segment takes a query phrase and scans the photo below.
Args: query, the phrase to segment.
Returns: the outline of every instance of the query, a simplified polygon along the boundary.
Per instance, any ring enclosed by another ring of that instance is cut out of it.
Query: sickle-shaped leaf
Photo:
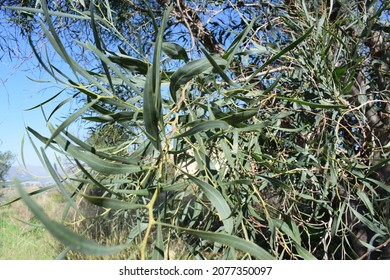
[[[164,260],[164,242],[163,237],[162,226],[161,224],[157,224],[157,234],[154,246],[154,249],[152,253],[152,259],[155,260]]]
[[[211,232],[197,230],[186,228],[176,227],[169,224],[162,224],[163,226],[173,228],[184,231],[188,233],[201,238],[207,240],[220,243],[230,247],[235,248],[247,253],[256,258],[260,260],[275,260],[276,258],[264,249],[254,243],[240,238],[235,236],[223,233]]]
[[[179,138],[191,136],[202,131],[219,128],[220,129],[225,129],[229,128],[229,126],[226,122],[218,120],[214,120],[210,121],[206,121],[196,125],[187,131],[175,137],[175,138]]]
[[[90,117],[83,117],[83,119],[95,122],[100,122],[104,123],[109,122],[123,122],[130,121],[139,120],[143,118],[143,114],[139,112],[120,111],[122,112],[120,112],[109,114],[104,114],[96,116]]]
[[[229,234],[231,234],[233,230],[233,220],[231,216],[231,210],[228,204],[219,191],[209,184],[194,177],[189,174],[185,173],[189,178],[193,182],[200,187],[210,202],[216,209],[224,225],[225,231]]]
[[[160,62],[162,47],[163,37],[165,28],[170,12],[172,9],[172,4],[164,13],[163,20],[156,39],[153,61],[152,67],[148,68],[146,79],[145,86],[144,90],[143,115],[147,137],[148,137],[155,148],[160,151],[161,147],[159,124],[162,120],[161,93],[161,83]]]
[[[313,108],[333,109],[347,108],[347,106],[346,105],[338,104],[329,104],[317,103],[309,102],[302,100],[286,97],[278,96],[274,97],[276,98],[289,101],[303,105]]]
[[[46,144],[46,149],[56,136],[62,132],[79,117],[90,108],[99,101],[97,99],[87,104],[78,110],[73,114],[69,116],[66,120],[62,122],[58,128],[52,131],[52,135],[51,136]]]
[[[86,254],[95,255],[107,255],[116,253],[121,251],[127,248],[126,244],[115,246],[109,247],[101,245],[91,240],[85,238],[75,233],[63,225],[52,220],[46,215],[41,207],[37,204],[34,201],[27,193],[19,183],[16,183],[16,185],[21,197],[31,211],[42,223],[51,234],[62,243],[70,248],[81,252]]]
[[[286,191],[290,190],[290,187],[281,181],[277,179],[270,177],[262,175],[257,175],[260,177],[264,179],[270,183],[275,187],[279,188],[279,187]]]
[[[162,49],[165,54],[172,59],[184,60],[186,62],[188,61],[188,57],[187,53],[183,47],[175,43],[171,42],[163,42],[162,45]]]
[[[133,72],[136,72],[141,74],[146,75],[148,70],[149,64],[141,60],[122,54],[113,54],[115,55],[110,55],[108,58],[113,62]]]
[[[82,149],[74,145],[69,141],[61,135],[57,135],[55,138],[56,143],[60,145],[66,152],[76,159],[85,163],[94,170],[101,173],[106,174],[125,174],[137,172],[142,170],[142,167],[140,165],[124,164],[117,163],[112,161],[104,160],[100,158],[96,155],[88,151]],[[54,128],[48,123],[50,131],[54,131]]]
[[[222,77],[222,79],[230,85],[234,86],[238,86],[235,82],[230,79],[224,71],[218,64],[212,56],[203,48],[201,48],[202,51],[213,67],[216,72]]]
[[[186,64],[177,70],[171,77],[170,89],[170,93],[172,98],[176,103],[177,100],[176,93],[179,88],[190,80],[198,75],[211,69],[212,67],[210,62],[207,58],[203,58],[198,60],[192,61]],[[227,61],[218,56],[212,57],[218,65],[222,65],[227,66]]]
[[[159,111],[156,107],[156,94],[153,88],[153,72],[151,67],[147,73],[145,86],[144,91],[143,113],[143,117],[147,136],[153,145],[157,150],[160,150],[160,140],[158,124],[159,120]]]
[[[231,114],[225,114],[221,112],[220,113],[226,116],[224,116],[220,118],[218,117],[220,119],[231,125],[236,127],[241,123],[251,118],[257,114],[258,113],[258,109],[248,109],[237,113]]]
[[[249,82],[259,73],[265,69],[265,67],[269,65],[276,60],[299,45],[299,44],[309,36],[313,30],[314,27],[312,27],[308,29],[307,32],[300,37],[292,43],[275,55],[268,60],[251,75],[247,80]]]
[[[115,210],[125,210],[132,209],[145,208],[146,206],[142,204],[137,204],[126,201],[110,198],[106,197],[94,196],[90,196],[85,194],[81,194],[86,200],[93,204],[101,207],[108,208]]]

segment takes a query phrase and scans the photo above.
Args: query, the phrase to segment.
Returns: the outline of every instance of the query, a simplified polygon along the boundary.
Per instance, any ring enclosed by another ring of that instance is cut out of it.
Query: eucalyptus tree
[[[42,1],[34,1],[34,7],[10,7],[11,11],[25,17],[22,27],[40,64],[64,90],[46,101],[53,102],[69,91],[47,120],[52,134],[45,136],[32,128],[27,130],[45,145],[67,156],[74,165],[75,174],[59,175],[51,165],[43,148],[40,155],[69,204],[80,221],[88,217],[77,206],[77,199],[81,198],[103,209],[97,218],[118,217],[115,221],[129,226],[128,242],[112,247],[102,246],[50,220],[21,188],[21,196],[47,228],[68,247],[89,254],[111,254],[135,244],[139,249],[139,258],[168,258],[176,239],[181,239],[192,258],[208,258],[209,250],[226,259],[327,259],[388,258],[389,228],[389,87],[388,66],[389,40],[388,1],[250,1],[102,1]],[[67,128],[81,118],[90,126],[120,127],[120,140],[102,146],[76,137]],[[76,97],[82,104],[58,126],[50,124],[59,107]],[[64,61],[58,66],[51,59],[53,52]],[[99,195],[88,194],[89,188],[99,188]],[[43,49],[36,42],[45,42]]]

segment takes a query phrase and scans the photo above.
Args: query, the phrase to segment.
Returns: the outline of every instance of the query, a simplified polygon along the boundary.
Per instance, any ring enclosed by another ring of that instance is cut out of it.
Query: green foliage
[[[114,221],[130,220],[127,243],[112,247],[105,247],[89,240],[50,220],[28,195],[22,192],[23,199],[54,235],[67,246],[91,254],[108,253],[131,246],[138,246],[140,258],[167,259],[175,238],[183,242],[193,258],[205,259],[210,249],[222,259],[354,259],[367,257],[386,258],[388,253],[385,248],[390,236],[388,175],[383,172],[388,165],[389,147],[386,120],[379,127],[371,117],[385,111],[390,101],[381,81],[387,77],[377,70],[377,62],[370,51],[367,27],[379,22],[385,2],[375,5],[377,13],[358,4],[340,8],[339,17],[334,19],[334,10],[321,2],[289,1],[284,12],[268,9],[273,21],[257,26],[260,17],[246,18],[242,9],[232,8],[245,24],[239,31],[229,30],[234,37],[225,42],[227,50],[224,55],[214,54],[202,47],[197,54],[187,52],[176,43],[166,40],[167,34],[174,32],[167,24],[177,12],[173,4],[158,16],[147,11],[155,36],[153,42],[140,42],[153,47],[150,53],[124,52],[135,47],[119,35],[119,54],[107,49],[102,33],[120,34],[109,14],[110,8],[98,13],[84,12],[81,20],[91,23],[93,42],[78,43],[79,47],[96,60],[91,65],[81,66],[63,44],[52,20],[66,15],[53,13],[42,0],[42,10],[34,11],[44,15],[41,26],[51,46],[63,60],[72,78],[49,60],[39,57],[40,62],[56,81],[83,98],[84,104],[57,127],[50,126],[53,135],[46,137],[28,128],[47,147],[55,148],[70,159],[75,171],[71,174],[61,175],[45,161],[70,207],[75,209],[80,220],[95,220],[120,217]],[[97,128],[87,142],[66,131],[68,127],[81,117]],[[80,198],[102,209],[94,217],[89,217],[74,203]],[[61,185],[68,181],[78,182],[78,186],[70,191]],[[89,12],[98,7],[92,0]],[[367,74],[368,80],[361,81],[362,74]],[[382,40],[389,40],[386,32]],[[205,39],[198,39],[207,47]]]
[[[0,208],[0,260],[49,260],[55,258],[58,253],[59,242],[55,240],[41,224],[39,220],[31,213],[26,205],[21,201],[5,206]],[[46,213],[51,217],[56,219],[64,206],[58,199],[56,191],[42,193],[36,196],[38,203],[45,208]],[[18,195],[16,190],[12,187],[0,190],[0,204],[10,201]]]
[[[13,163],[15,156],[9,151],[5,152],[1,152],[0,150],[0,181],[4,181],[7,174]]]

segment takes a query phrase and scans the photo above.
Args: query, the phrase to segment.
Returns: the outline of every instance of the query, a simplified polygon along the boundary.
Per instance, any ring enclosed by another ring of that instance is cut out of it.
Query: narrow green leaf
[[[191,181],[201,188],[210,202],[216,209],[224,225],[225,231],[229,234],[231,234],[233,230],[233,219],[231,216],[231,210],[229,206],[224,198],[221,193],[212,186],[207,183],[196,178],[186,173],[185,173]]]
[[[95,19],[95,13],[94,8],[95,6],[94,1],[91,1],[90,3],[91,27],[93,32],[93,36],[95,41],[96,47],[99,51],[103,51],[101,39],[98,32]],[[115,91],[113,86],[110,72],[108,67],[104,60],[101,60],[102,66],[104,70],[105,75],[113,92]]]
[[[53,167],[48,158],[43,148],[41,148],[41,151],[42,157],[45,163],[45,165],[51,176],[55,182],[61,192],[62,196],[63,195],[70,206],[77,211],[79,211],[77,206],[68,193],[63,183],[64,180],[60,178],[56,171]]]
[[[41,188],[40,188],[37,190],[31,192],[26,194],[29,196],[37,195],[38,194],[43,193],[56,187],[56,185],[51,185],[53,186],[49,186]],[[17,197],[0,205],[0,207],[6,206],[16,202],[22,199],[20,195],[19,197]]]
[[[311,27],[300,37],[295,41],[289,45],[281,51],[272,57],[268,60],[252,74],[248,80],[249,83],[258,73],[259,73],[265,69],[265,67],[269,65],[276,60],[299,45],[299,44],[309,36],[313,30],[314,27]]]
[[[188,233],[201,238],[207,240],[220,243],[242,251],[249,254],[254,257],[260,260],[275,260],[276,258],[264,249],[259,246],[253,242],[247,241],[238,237],[222,233],[201,231],[192,229],[176,227],[169,224],[162,224],[163,226],[173,228],[184,231]]]
[[[101,245],[83,237],[75,233],[67,228],[63,225],[52,220],[45,214],[43,209],[37,204],[30,197],[20,184],[16,183],[17,188],[23,200],[32,212],[42,223],[51,234],[62,243],[70,248],[81,252],[86,254],[95,255],[107,255],[116,253],[121,251],[127,248],[126,244],[115,246],[109,247]]]
[[[170,92],[172,99],[176,102],[177,100],[176,93],[180,88],[183,85],[200,74],[210,70],[212,66],[210,62],[207,58],[202,58],[188,63],[183,66],[176,71],[171,77],[170,88]],[[218,56],[215,56],[214,59],[218,65],[227,66],[227,61]]]
[[[67,103],[73,101],[77,95],[80,93],[77,93],[69,97],[64,100],[63,100],[55,106],[55,107],[51,112],[49,116],[47,117],[47,121],[51,120],[51,118],[55,113],[56,112],[63,106]]]
[[[95,116],[91,117],[83,117],[83,119],[95,122],[100,122],[104,123],[109,122],[125,122],[139,120],[143,118],[143,114],[138,112],[137,112],[120,111],[120,112]]]
[[[87,178],[85,179],[71,178],[71,180],[81,182],[81,183],[91,185],[110,194],[114,196],[119,196],[120,198],[120,194],[117,193],[110,188],[109,188],[102,184],[93,177],[84,167],[77,159],[74,159],[77,165],[80,169],[81,171]],[[78,190],[74,192],[75,193],[71,196],[74,196]]]
[[[374,232],[383,236],[387,235],[386,234],[385,231],[384,231],[380,228],[372,221],[367,218],[354,209],[352,208],[354,207],[349,206],[350,209],[356,217],[357,218],[364,224]]]
[[[292,230],[286,222],[280,220],[272,219],[272,223],[288,236],[294,241],[295,248],[296,248],[299,255],[299,256],[305,260],[317,260],[317,258],[304,248],[301,246],[301,242],[300,233],[298,228],[292,219],[290,222],[292,225]]]
[[[89,42],[85,43],[80,42],[76,41],[79,45],[87,49],[92,51],[104,64],[110,67],[110,68],[122,82],[131,88],[136,94],[141,95],[141,93],[137,87],[131,82],[130,78],[126,75],[117,67],[114,64],[109,58],[108,59],[105,53],[104,53]],[[79,69],[79,73],[80,72],[89,79],[93,79],[93,84],[98,87],[104,87],[104,83],[95,80],[96,74],[92,73],[83,69]],[[108,96],[115,97],[115,90],[112,88],[110,92],[107,88],[104,92],[108,92]],[[110,79],[110,83],[112,84],[112,79],[106,75],[104,75],[106,81]]]
[[[380,187],[384,190],[388,192],[389,194],[390,192],[390,185],[388,185],[380,181],[370,178],[366,178],[364,179],[360,179],[364,181],[369,181],[375,184]]]
[[[371,174],[380,168],[382,168],[384,165],[389,163],[390,162],[390,158],[382,158],[377,160],[378,162],[378,163],[374,165],[368,170],[366,175],[365,176],[367,180],[371,180],[372,181],[373,179],[368,178]],[[390,142],[387,144],[390,145]],[[389,186],[386,187],[390,188]]]
[[[361,200],[365,205],[369,211],[372,216],[374,216],[374,208],[372,203],[368,197],[366,193],[360,190],[357,190],[357,194]]]
[[[293,231],[292,231],[287,223],[281,220],[276,219],[272,219],[273,224],[278,228],[284,233],[292,239],[297,243],[300,243],[300,236],[296,236]]]
[[[48,140],[46,144],[46,147],[56,138],[58,134],[62,132],[72,123],[79,117],[89,109],[95,104],[99,101],[97,100],[95,100],[87,104],[78,110],[65,120],[66,121],[61,122],[61,123],[56,130],[52,131],[52,135],[51,136]]]
[[[235,180],[223,183],[223,185],[248,185],[248,186],[252,184],[253,182],[252,180],[246,179],[239,179]]]
[[[214,121],[206,121],[198,124],[193,127],[187,131],[179,135],[175,136],[175,138],[179,138],[191,136],[202,131],[206,131],[212,129],[225,129],[229,128],[229,125],[224,121],[216,120],[212,120]]]
[[[156,94],[158,94],[154,91],[153,84],[153,71],[151,67],[147,74],[144,92],[143,113],[143,117],[147,136],[153,145],[157,150],[161,150],[161,145],[160,140],[158,122],[159,124],[159,117],[160,113],[156,107]]]
[[[295,243],[296,248],[299,255],[302,259],[307,260],[317,260],[317,258],[307,250],[300,245]]]
[[[202,51],[213,67],[216,72],[222,77],[222,79],[230,85],[234,86],[238,86],[235,82],[230,79],[224,71],[209,53],[203,48],[201,48]]]
[[[141,236],[142,232],[146,230],[148,227],[148,223],[138,223],[131,231],[129,234],[127,238],[127,243],[130,244],[137,236]]]
[[[85,194],[81,194],[86,200],[93,204],[101,207],[108,208],[115,210],[125,210],[142,208],[146,208],[146,206],[142,204],[137,204],[127,201],[110,198],[106,197],[94,196],[90,196]]]
[[[155,148],[159,151],[161,150],[161,143],[160,136],[159,123],[162,122],[161,90],[161,73],[160,69],[162,46],[165,27],[167,23],[170,13],[173,7],[171,4],[168,9],[164,13],[162,23],[156,38],[156,40],[152,67],[148,68],[146,79],[144,91],[143,113],[144,113],[143,117],[144,119],[146,132],[147,136]]]
[[[58,35],[51,19],[51,17],[48,8],[47,1],[45,0],[41,0],[41,4],[44,16],[49,29],[48,31],[41,21],[41,26],[49,40],[50,40],[51,44],[56,50],[59,55],[63,58],[76,74],[76,68],[75,70],[73,61],[68,54]],[[49,33],[49,30],[50,30],[51,33]]]
[[[188,62],[188,56],[186,50],[181,46],[175,43],[171,42],[163,42],[162,45],[162,50],[166,55],[172,59],[185,60],[183,61]]]
[[[63,89],[61,90],[50,98],[41,103],[40,103],[37,105],[27,109],[24,111],[30,111],[38,108],[48,103],[53,100],[66,90],[67,89]]]
[[[154,14],[151,8],[148,3],[148,1],[142,0],[142,1],[146,7],[149,15],[152,21],[153,26],[154,30],[154,32],[158,33],[158,29],[159,30],[157,22]]]
[[[160,69],[162,49],[163,39],[166,26],[171,12],[173,8],[173,3],[171,3],[169,7],[164,11],[163,18],[156,38],[155,47],[153,58],[152,72],[153,72],[152,76],[153,76],[152,80],[153,84],[153,90],[155,94],[155,107],[157,108],[159,115],[161,112],[161,69]]]
[[[127,69],[133,72],[136,72],[145,75],[147,74],[148,68],[150,64],[135,58],[122,54],[113,54],[107,57],[113,62],[116,63],[122,67]]]
[[[92,84],[98,88],[104,93],[109,96],[113,94],[103,85],[99,83],[97,83],[95,79],[82,67],[74,60],[70,56],[66,51],[66,49],[62,43],[51,20],[49,11],[47,7],[47,3],[46,0],[42,0],[42,9],[44,13],[45,19],[48,25],[49,29],[47,29],[45,25],[41,20],[40,24],[43,31],[50,42],[50,43],[55,50],[67,64],[72,70],[75,77],[79,79],[77,73],[79,73]]]
[[[251,22],[247,25],[245,29],[241,31],[241,32],[232,42],[225,53],[223,57],[223,58],[227,60],[229,65],[232,61],[233,60],[237,50],[240,46],[252,28],[255,22],[257,21],[258,17],[254,17]]]
[[[226,116],[221,118],[217,118],[224,121],[230,125],[236,127],[241,123],[251,118],[257,114],[258,113],[258,109],[248,109],[237,113],[231,114],[226,114]]]
[[[55,139],[56,143],[58,143],[63,150],[76,159],[85,163],[90,167],[96,171],[105,174],[126,174],[138,172],[142,170],[142,165],[121,164],[99,158],[98,156],[88,151],[82,149],[76,146],[71,143],[61,135],[57,135]],[[49,124],[50,131],[55,129]]]
[[[164,260],[164,242],[163,237],[162,226],[159,222],[157,225],[157,234],[155,242],[154,247],[152,254],[152,259],[155,260]]]
[[[314,108],[332,109],[347,108],[347,106],[346,105],[336,104],[328,104],[314,103],[288,97],[276,96],[275,98],[281,99],[284,100],[289,101],[303,105]]]
[[[123,157],[110,153],[108,153],[96,150],[95,148],[87,144],[86,142],[79,139],[68,132],[64,132],[67,138],[68,138],[72,141],[82,149],[97,155],[100,159],[108,160],[120,163],[129,164],[139,164],[141,157],[140,157],[133,153],[131,155]]]
[[[291,189],[290,188],[290,187],[284,183],[277,179],[270,177],[262,175],[257,175],[260,177],[264,179],[273,185],[274,187],[281,188],[286,191]]]
[[[297,128],[287,128],[279,127],[269,126],[269,128],[282,131],[291,132],[297,132],[307,129],[307,127],[306,126],[302,126]]]
[[[53,71],[52,71],[50,66],[45,63],[40,54],[40,53],[35,47],[32,41],[31,36],[28,36],[28,41],[31,48],[40,65],[46,70],[46,72],[50,74],[56,81],[61,82],[63,82],[59,79],[58,75],[55,75]]]
[[[235,168],[235,161],[233,157],[232,156],[232,152],[229,144],[228,143],[229,140],[225,138],[221,138],[223,139],[220,139],[220,146],[222,150],[223,154],[231,168]],[[223,175],[222,178],[224,177]]]
[[[55,16],[59,17],[63,17],[81,20],[85,20],[89,18],[88,17],[87,14],[81,14],[67,13],[56,11],[48,11],[49,14]],[[24,12],[28,12],[34,14],[42,14],[45,12],[41,9],[26,7],[4,6],[2,6],[2,8],[7,9]]]

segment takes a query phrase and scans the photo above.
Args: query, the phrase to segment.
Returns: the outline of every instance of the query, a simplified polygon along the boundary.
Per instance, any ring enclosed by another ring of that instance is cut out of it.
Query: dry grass
[[[56,240],[41,226],[39,221],[34,216],[22,201],[18,201],[14,203],[0,208],[0,259],[6,260],[31,260],[54,259],[59,253],[58,244]],[[54,192],[49,192],[35,196],[37,203],[47,211],[48,215],[54,219],[58,219],[60,216],[61,207],[52,200],[58,195]],[[0,201],[2,203],[10,200],[18,196],[17,190],[10,188],[0,190],[1,194]],[[26,191],[30,192],[37,189],[36,187],[28,187]]]

